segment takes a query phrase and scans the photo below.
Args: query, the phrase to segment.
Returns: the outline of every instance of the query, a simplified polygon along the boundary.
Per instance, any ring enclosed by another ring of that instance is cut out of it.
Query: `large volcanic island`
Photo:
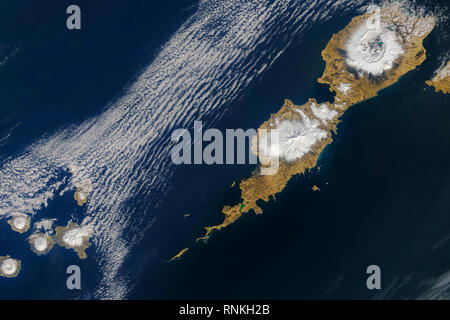
[[[224,206],[222,212],[226,218],[221,224],[207,227],[204,235],[196,241],[206,241],[214,230],[219,230],[233,223],[243,214],[252,210],[257,214],[263,213],[257,204],[258,200],[267,201],[283,190],[292,176],[303,173],[307,170],[315,167],[320,154],[328,144],[332,143],[332,132],[336,132],[340,117],[349,107],[374,96],[381,90],[397,82],[401,76],[414,69],[426,59],[426,51],[422,43],[435,26],[435,20],[432,16],[420,17],[407,11],[399,4],[394,3],[381,8],[375,8],[360,16],[354,17],[345,28],[333,36],[322,52],[322,57],[326,64],[324,72],[317,82],[329,85],[330,91],[335,92],[334,102],[319,103],[312,97],[304,104],[299,106],[286,99],[281,109],[259,127],[267,132],[274,130],[278,132],[278,139],[269,139],[263,134],[258,134],[258,139],[253,140],[252,150],[257,154],[262,163],[277,162],[277,170],[269,174],[261,172],[268,170],[267,166],[261,165],[251,177],[240,182],[241,202],[231,206]],[[187,251],[186,247],[174,257],[178,258]]]

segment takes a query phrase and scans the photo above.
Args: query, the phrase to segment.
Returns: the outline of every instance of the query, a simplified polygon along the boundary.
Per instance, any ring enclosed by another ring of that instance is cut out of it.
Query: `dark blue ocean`
[[[120,184],[136,180],[120,211],[108,221],[108,207],[94,194],[85,207],[78,207],[73,199],[73,190],[52,198],[35,215],[36,219],[57,218],[56,225],[66,225],[70,219],[80,223],[88,216],[104,234],[103,225],[123,225],[116,243],[115,233],[99,237],[87,251],[88,259],[79,261],[74,251],[56,246],[46,256],[36,256],[29,248],[27,239],[31,232],[21,235],[11,230],[5,219],[0,220],[0,256],[8,254],[23,261],[18,278],[0,278],[0,299],[57,299],[125,298],[138,299],[185,299],[212,298],[283,299],[448,298],[447,273],[450,269],[450,142],[450,98],[424,85],[441,63],[440,59],[449,47],[448,26],[438,25],[425,41],[427,61],[376,97],[352,107],[344,114],[333,142],[321,154],[318,167],[303,175],[294,177],[276,200],[261,204],[264,215],[247,214],[231,226],[214,234],[207,243],[195,243],[205,227],[223,222],[221,211],[224,205],[233,205],[239,201],[238,182],[252,174],[254,166],[170,165],[163,145],[143,139],[139,150],[143,150],[135,169]],[[80,126],[88,119],[109,122],[102,114],[117,105],[120,98],[141,88],[132,86],[151,65],[157,65],[181,28],[190,31],[191,26],[205,22],[210,40],[197,44],[195,40],[203,31],[184,32],[176,41],[193,43],[186,50],[209,50],[208,44],[215,48],[203,63],[213,70],[214,61],[239,49],[245,58],[223,68],[222,78],[229,77],[240,91],[198,88],[212,97],[203,104],[201,98],[184,98],[187,91],[176,77],[168,79],[167,92],[173,90],[183,110],[193,110],[163,130],[155,130],[155,139],[168,140],[172,129],[182,124],[191,129],[194,118],[216,128],[256,128],[281,107],[285,97],[301,105],[310,97],[329,102],[333,98],[327,87],[316,82],[325,68],[320,53],[334,33],[346,26],[362,5],[355,3],[341,10],[324,1],[308,7],[311,12],[330,9],[326,19],[318,19],[304,26],[294,18],[289,26],[264,22],[239,43],[227,38],[220,14],[239,12],[241,3],[237,0],[233,11],[227,6],[189,21],[208,5],[192,1],[35,1],[2,1],[0,8],[0,160],[1,167],[19,157],[28,146],[48,141],[65,129]],[[129,114],[143,117],[170,120],[159,108],[171,109],[172,95],[153,107],[151,95],[161,87],[149,85],[130,108]],[[65,8],[75,2],[82,9],[82,30],[67,31]],[[82,271],[82,290],[69,291],[66,287],[66,266],[78,264]],[[382,291],[366,289],[366,267],[373,264],[381,266]],[[289,19],[306,1],[290,1],[276,17]],[[96,142],[100,154],[111,142],[108,137],[120,138],[111,128]],[[144,82],[151,83],[156,76],[162,84],[166,70],[155,68]],[[190,249],[183,259],[168,263],[169,259],[187,245]],[[447,1],[426,1],[422,4],[431,10]],[[182,66],[191,67],[184,55],[172,59]],[[67,172],[55,169],[55,179],[69,179]],[[249,71],[241,75],[242,83],[232,78],[232,74],[242,72],[244,65]],[[109,279],[109,269],[101,269],[110,262],[118,263]],[[268,11],[276,12],[277,2],[266,0]],[[149,119],[139,137],[151,132],[152,123]],[[120,157],[100,169],[106,173]],[[116,287],[125,292],[118,297],[111,293]],[[96,201],[102,204],[98,214],[94,211]],[[117,192],[113,184],[105,192]],[[313,184],[320,188],[319,192],[311,191]],[[0,190],[2,200],[9,194]],[[76,153],[78,146],[67,150]],[[135,107],[143,103],[148,109]]]

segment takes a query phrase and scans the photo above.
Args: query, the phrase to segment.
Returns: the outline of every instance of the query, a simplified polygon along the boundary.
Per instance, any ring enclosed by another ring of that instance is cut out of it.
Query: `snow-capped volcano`
[[[387,7],[379,8],[372,11],[370,15],[349,35],[345,45],[346,57],[346,64],[357,70],[360,74],[380,75],[386,71],[392,69],[396,62],[400,63],[400,58],[409,54],[416,46],[423,36],[429,33],[434,27],[435,21],[432,16],[422,17],[414,14],[410,15],[405,14],[405,10],[399,5],[395,5]]]
[[[316,119],[310,119],[303,111],[298,110],[302,118],[301,120],[282,120],[273,131],[275,131],[275,136],[272,131],[270,134],[264,133],[260,135],[259,144],[260,157],[271,159],[283,159],[287,161],[292,161],[300,158],[311,150],[311,147],[318,141],[327,137],[327,132],[320,128],[320,122]]]
[[[347,44],[347,56],[346,63],[350,66],[362,72],[374,75],[379,75],[393,67],[393,64],[404,52],[397,35],[394,31],[388,30],[382,27],[371,29],[364,22],[352,35]]]

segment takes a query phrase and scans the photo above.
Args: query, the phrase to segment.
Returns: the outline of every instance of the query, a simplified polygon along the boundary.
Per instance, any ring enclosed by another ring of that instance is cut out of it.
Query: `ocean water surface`
[[[446,290],[426,290],[418,283],[432,283],[448,270],[448,239],[450,106],[449,98],[425,87],[424,81],[430,78],[448,44],[434,30],[425,43],[429,57],[424,64],[378,95],[349,109],[343,117],[333,143],[321,155],[318,168],[293,179],[275,201],[263,204],[264,215],[245,214],[237,223],[213,235],[207,244],[195,244],[182,260],[167,263],[172,256],[202,235],[204,226],[220,223],[222,206],[239,201],[239,187],[230,188],[231,184],[251,175],[255,166],[174,166],[170,161],[170,133],[177,127],[192,128],[193,120],[202,120],[207,128],[256,128],[281,106],[286,97],[301,105],[311,96],[321,101],[333,99],[327,87],[315,82],[325,68],[320,53],[333,33],[343,28],[366,2],[362,1],[296,1],[128,1],[79,1],[83,16],[81,32],[65,30],[65,9],[69,2],[35,1],[2,5],[1,30],[15,30],[0,35],[0,141],[1,217],[17,212],[33,214],[32,223],[44,219],[57,219],[54,225],[65,225],[70,219],[93,228],[94,235],[87,260],[79,260],[74,252],[56,245],[48,255],[36,256],[29,248],[26,237],[11,231],[4,218],[0,224],[1,255],[8,254],[23,261],[20,277],[0,280],[0,298],[316,298],[357,298],[445,296]],[[365,268],[372,263],[382,266],[384,292],[369,292],[365,286]],[[87,204],[79,208],[73,199],[74,181],[88,179],[94,187]],[[82,291],[67,291],[65,268],[73,263],[82,267]],[[66,169],[75,165],[79,170],[73,177]],[[310,190],[314,183],[320,187],[320,193]]]

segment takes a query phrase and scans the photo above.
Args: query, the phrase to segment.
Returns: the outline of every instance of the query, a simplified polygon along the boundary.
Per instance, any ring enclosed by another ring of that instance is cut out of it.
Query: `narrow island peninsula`
[[[329,90],[335,93],[334,101],[319,104],[313,97],[300,107],[286,98],[281,109],[260,126],[260,129],[278,130],[279,140],[267,145],[267,139],[259,134],[252,142],[252,150],[264,164],[268,160],[279,161],[278,170],[271,175],[261,174],[261,170],[265,169],[262,164],[251,177],[240,182],[241,202],[237,204],[223,207],[224,220],[221,224],[205,227],[205,234],[195,241],[206,241],[213,232],[229,226],[245,213],[252,210],[257,214],[261,214],[262,210],[257,204],[258,200],[268,201],[284,189],[290,179],[295,175],[302,174],[316,166],[320,154],[332,141],[332,132],[336,132],[339,119],[349,107],[377,95],[379,91],[392,85],[403,75],[414,69],[426,59],[426,51],[422,43],[435,26],[435,20],[432,16],[422,17],[406,11],[399,3],[390,3],[385,6],[365,13],[352,19],[344,29],[333,35],[322,53],[322,57],[326,64],[323,74],[317,81],[329,85]],[[188,250],[184,249],[173,258],[179,258]],[[271,154],[272,150],[278,150],[276,155]]]
[[[171,262],[180,258],[189,250],[189,248],[185,248],[182,250],[176,255],[169,260],[169,262]]]

